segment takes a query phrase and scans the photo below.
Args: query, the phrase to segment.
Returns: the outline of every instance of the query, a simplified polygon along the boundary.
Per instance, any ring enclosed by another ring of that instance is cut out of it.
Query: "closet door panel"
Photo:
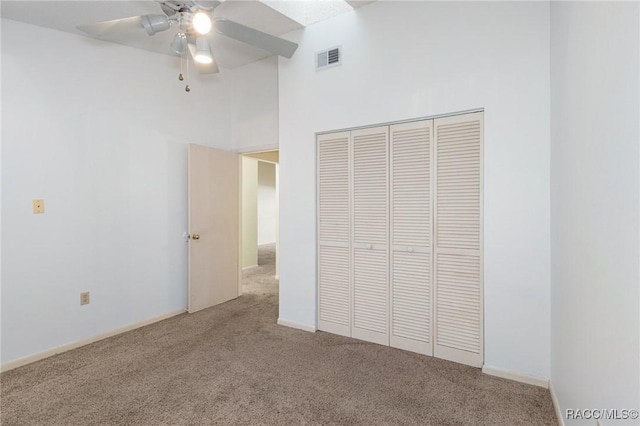
[[[388,318],[388,149],[388,126],[352,131],[352,169],[353,206],[352,219],[353,303],[352,337],[382,344],[389,345]]]
[[[337,134],[322,135],[318,137],[318,212],[318,234],[320,242],[348,244],[350,238],[349,231],[350,222],[349,213],[349,148],[350,132],[342,132]]]
[[[318,301],[318,329],[350,337],[350,318],[349,251],[348,247],[341,247],[326,245],[320,245],[319,249],[318,274],[319,288]]]
[[[432,288],[431,282],[432,260],[432,201],[431,197],[432,173],[431,165],[433,120],[420,121],[390,126],[390,229],[391,249],[390,292],[391,296],[390,311],[390,345],[396,347],[425,354],[432,355],[431,320]]]
[[[430,281],[431,269],[431,254],[424,252],[403,252],[395,249],[392,253],[391,292],[391,328],[390,345],[399,348],[429,355],[432,355],[431,334],[431,302],[432,302]]]
[[[437,257],[438,285],[437,305],[438,319],[437,342],[443,348],[439,348],[440,353],[449,348],[464,351],[470,354],[464,358],[474,359],[475,354],[481,354],[481,316],[480,259],[478,255],[449,254],[439,253]]]
[[[383,250],[355,247],[353,256],[354,272],[354,309],[353,328],[352,337],[380,344],[388,345],[388,336],[387,327],[388,318],[387,314],[388,306],[387,253]]]
[[[350,249],[350,202],[349,171],[350,131],[318,136],[317,143],[318,173],[318,216],[317,220],[318,260],[318,329],[347,336],[351,335],[351,322]]]
[[[482,242],[482,149],[483,127],[482,112],[434,120],[435,134],[435,182],[435,293],[435,332],[434,355],[443,358],[477,367],[483,366]]]
[[[354,201],[353,228],[353,242],[358,243],[371,244],[386,246],[388,238],[387,203],[388,194],[388,164],[387,152],[388,136],[388,127],[384,126],[380,128],[366,129],[352,132],[353,160],[353,195]]]
[[[391,166],[390,186],[391,190],[391,238],[393,246],[415,246],[427,248],[431,246],[432,225],[431,180],[431,160],[432,120],[421,121],[390,126]]]

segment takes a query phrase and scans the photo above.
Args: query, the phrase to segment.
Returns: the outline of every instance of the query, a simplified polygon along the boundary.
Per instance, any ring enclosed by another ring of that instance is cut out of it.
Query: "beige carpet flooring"
[[[484,375],[480,370],[434,358],[321,332],[310,333],[276,325],[278,314],[277,281],[273,279],[273,249],[272,245],[260,251],[260,267],[246,274],[245,295],[222,305],[189,315],[185,314],[1,374],[0,418],[2,426],[17,425],[309,425],[329,424],[362,425],[524,425],[557,425],[548,390]]]

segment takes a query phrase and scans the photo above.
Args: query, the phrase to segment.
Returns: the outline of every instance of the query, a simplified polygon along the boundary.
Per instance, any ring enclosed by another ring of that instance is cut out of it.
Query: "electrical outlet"
[[[33,214],[43,214],[45,211],[44,204],[44,200],[42,199],[34,199],[33,202]]]
[[[80,293],[80,305],[86,305],[90,303],[90,292],[84,292]]]

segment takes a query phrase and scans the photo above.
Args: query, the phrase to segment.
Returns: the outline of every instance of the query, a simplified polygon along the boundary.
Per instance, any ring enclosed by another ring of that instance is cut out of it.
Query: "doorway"
[[[242,174],[241,178],[242,198],[242,294],[278,295],[278,218],[279,214],[278,177],[279,152],[274,150],[251,153],[242,154]]]

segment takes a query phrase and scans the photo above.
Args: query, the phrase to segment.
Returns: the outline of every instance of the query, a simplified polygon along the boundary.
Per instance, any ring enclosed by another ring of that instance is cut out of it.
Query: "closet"
[[[317,135],[317,156],[318,326],[321,330],[480,367],[483,362],[482,247],[482,160],[483,112],[465,114]]]

